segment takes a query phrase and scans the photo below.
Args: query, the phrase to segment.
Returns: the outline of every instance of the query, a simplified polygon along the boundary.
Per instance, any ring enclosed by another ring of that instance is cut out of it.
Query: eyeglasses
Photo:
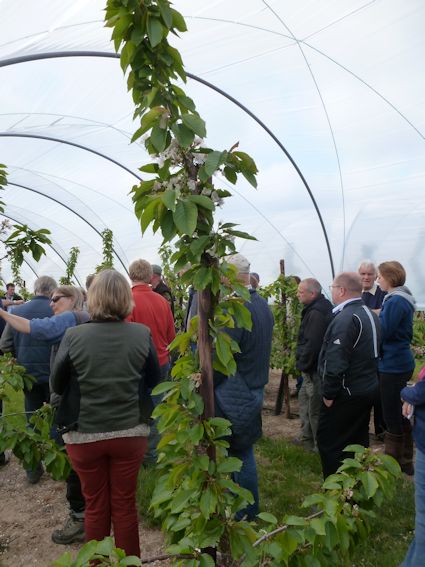
[[[67,297],[68,296],[59,295],[57,296],[55,296],[51,298],[51,302],[53,303],[57,303],[61,298]]]

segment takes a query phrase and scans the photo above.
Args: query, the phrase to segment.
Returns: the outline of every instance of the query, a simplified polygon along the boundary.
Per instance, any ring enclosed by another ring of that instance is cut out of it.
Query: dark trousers
[[[336,399],[330,409],[322,403],[317,434],[317,443],[322,464],[324,478],[336,472],[341,464],[343,459],[349,457],[350,453],[344,453],[343,449],[349,444],[358,444],[369,447],[369,423],[370,413],[374,398],[375,392],[371,392],[368,396],[352,396],[346,399]]]
[[[50,397],[49,382],[39,384],[34,382],[32,389],[24,391],[24,402],[27,421],[29,421],[31,414],[30,412],[34,412],[42,407],[46,403],[50,403]]]
[[[387,430],[390,434],[402,435],[404,431],[403,423],[408,420],[402,416],[402,404],[400,396],[401,390],[406,386],[407,382],[411,378],[413,371],[410,372],[394,374],[384,373],[380,373],[380,387],[383,415]]]
[[[74,468],[80,478],[86,505],[84,525],[86,542],[94,539],[100,541],[110,534],[112,521],[116,547],[123,549],[127,555],[134,555],[140,557],[138,522],[136,506],[136,489],[138,473],[142,462],[147,443],[146,437],[126,437],[81,444],[67,444],[66,448]]]

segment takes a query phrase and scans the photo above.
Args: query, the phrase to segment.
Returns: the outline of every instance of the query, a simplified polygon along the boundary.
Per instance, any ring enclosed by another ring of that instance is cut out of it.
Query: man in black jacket
[[[298,339],[296,355],[296,361],[297,369],[302,372],[303,382],[298,396],[301,425],[301,440],[304,447],[308,450],[317,450],[316,436],[322,399],[320,380],[317,371],[318,359],[324,336],[332,315],[332,304],[323,296],[320,283],[315,278],[306,278],[299,283],[297,295],[300,303],[304,305]]]
[[[333,311],[334,317],[327,330],[319,357],[319,371],[322,381],[323,402],[320,415],[317,439],[324,477],[336,472],[344,457],[344,448],[351,444],[369,445],[369,417],[378,384],[377,365],[380,336],[379,322],[375,313],[365,306],[361,298],[362,284],[358,274],[345,272],[338,275],[331,286],[332,300],[336,306]]]

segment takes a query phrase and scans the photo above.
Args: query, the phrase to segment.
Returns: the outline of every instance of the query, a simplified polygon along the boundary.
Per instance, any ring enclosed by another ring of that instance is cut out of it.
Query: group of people
[[[45,276],[36,281],[32,300],[7,312],[0,309],[0,319],[7,323],[0,341],[0,350],[14,352],[18,360],[36,380],[33,390],[25,392],[25,408],[29,414],[49,400],[57,408],[58,442],[65,443],[73,469],[67,481],[67,498],[70,505],[70,515],[63,529],[54,531],[51,538],[58,543],[105,538],[113,524],[116,544],[130,555],[140,555],[135,498],[137,474],[143,459],[146,464],[155,462],[158,434],[150,416],[155,403],[160,402],[149,394],[157,383],[168,378],[171,363],[168,346],[175,337],[172,293],[162,280],[160,267],[141,259],[129,265],[130,287],[125,277],[113,270],[104,270],[89,281],[86,303],[82,291],[72,286],[58,286],[52,278]],[[405,284],[406,274],[400,262],[392,261],[375,266],[369,262],[362,263],[358,273],[340,273],[330,286],[331,303],[324,295],[318,281],[312,278],[303,279],[298,286],[298,298],[303,307],[297,350],[297,366],[303,378],[299,398],[303,445],[319,452],[325,477],[337,470],[344,456],[343,449],[351,443],[369,446],[369,418],[374,407],[376,432],[380,434],[385,430],[385,451],[397,459],[405,473],[413,474],[413,446],[410,416],[413,404],[417,409],[417,430],[425,427],[425,390],[423,384],[405,389],[415,366],[410,349],[415,301]],[[260,277],[250,270],[249,260],[237,253],[227,260],[235,266],[240,281],[249,289],[250,300],[245,303],[252,316],[252,330],[227,329],[241,350],[235,355],[237,372],[229,379],[218,372],[214,374],[216,415],[226,417],[232,424],[229,453],[242,461],[241,469],[233,479],[254,494],[254,503],[239,512],[238,518],[254,519],[259,510],[258,483],[253,446],[261,435],[261,416],[264,388],[268,380],[274,318],[267,302],[257,293]],[[425,446],[417,442],[417,469],[425,478]],[[35,471],[27,471],[29,482],[37,482],[44,472],[40,462]],[[406,402],[402,413],[402,397]]]
[[[301,281],[298,287],[298,297],[303,307],[297,350],[297,368],[302,372],[303,384],[299,393],[299,399],[302,428],[302,442],[307,449],[319,450],[325,477],[336,471],[343,457],[343,448],[355,442],[368,447],[369,435],[369,422],[372,406],[374,410],[375,434],[380,437],[384,431],[385,452],[396,459],[405,473],[413,475],[413,441],[410,421],[403,417],[400,393],[412,376],[415,363],[410,347],[413,335],[413,317],[415,309],[415,300],[405,284],[406,272],[398,261],[380,263],[377,270],[372,262],[362,262],[357,273],[343,273],[338,275],[330,287],[333,306],[323,295],[319,282],[312,278]]]
[[[402,567],[418,567],[424,563],[425,550],[425,383],[420,380],[412,387],[407,386],[413,374],[415,363],[410,346],[413,338],[414,297],[406,285],[406,272],[398,261],[383,262],[376,267],[372,262],[366,261],[359,266],[358,273],[340,273],[330,286],[333,306],[324,296],[319,282],[312,278],[301,281],[298,287],[298,297],[303,306],[302,317],[297,348],[297,368],[302,373],[303,381],[299,394],[301,425],[301,441],[305,448],[319,452],[324,477],[336,472],[346,454],[343,449],[352,443],[369,447],[369,425],[372,407],[374,415],[375,434],[384,441],[384,451],[396,459],[405,475],[415,475],[416,493],[416,523],[415,536]],[[416,472],[413,463],[414,449],[412,433],[412,418],[414,414],[415,418],[414,434],[416,443]]]

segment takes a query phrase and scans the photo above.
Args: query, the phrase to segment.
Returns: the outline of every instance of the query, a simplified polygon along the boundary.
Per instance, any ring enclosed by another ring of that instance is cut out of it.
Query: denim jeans
[[[229,456],[236,457],[242,461],[242,469],[238,472],[232,473],[232,480],[240,486],[250,491],[254,497],[254,503],[248,505],[243,509],[237,512],[236,516],[236,520],[242,520],[245,516],[248,521],[254,520],[259,511],[258,478],[253,446],[245,450],[237,451],[229,450]]]
[[[425,553],[425,454],[418,449],[416,449],[415,484],[415,505],[416,509],[415,524],[415,535],[404,560],[400,567],[421,567],[424,565]]]

